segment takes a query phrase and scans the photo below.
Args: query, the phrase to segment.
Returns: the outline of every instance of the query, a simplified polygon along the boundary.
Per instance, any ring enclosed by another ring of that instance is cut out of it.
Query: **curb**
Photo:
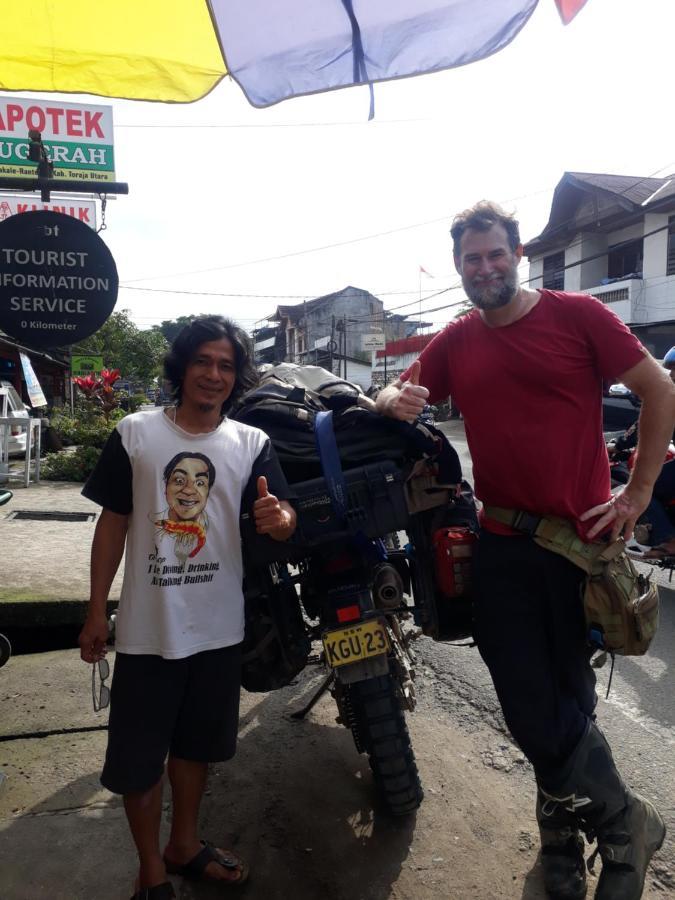
[[[84,599],[61,599],[57,600],[41,599],[20,601],[4,600],[0,601],[0,628],[38,628],[54,626],[81,625],[85,619],[88,600]],[[107,602],[107,614],[110,615],[118,605],[119,599],[115,598]]]

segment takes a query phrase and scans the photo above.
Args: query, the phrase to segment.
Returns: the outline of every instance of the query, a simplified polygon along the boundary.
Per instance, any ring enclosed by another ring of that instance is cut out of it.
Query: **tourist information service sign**
[[[119,284],[117,270],[111,253],[99,235],[87,225],[68,215],[49,211],[35,211],[9,217],[0,223],[0,329],[27,346],[38,349],[71,345],[81,341],[97,331],[110,315],[116,302]]]
[[[0,175],[36,178],[36,165],[28,160],[30,130],[38,131],[54,168],[54,177],[115,182],[112,107],[65,103],[52,99],[27,99],[2,96],[0,100]]]

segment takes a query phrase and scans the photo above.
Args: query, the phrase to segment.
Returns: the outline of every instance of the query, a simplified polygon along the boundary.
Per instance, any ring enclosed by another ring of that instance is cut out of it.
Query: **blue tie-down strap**
[[[323,473],[332,505],[340,524],[352,533],[356,545],[366,556],[373,556],[378,562],[386,558],[386,551],[381,541],[372,541],[360,530],[356,530],[352,527],[348,513],[348,501],[347,488],[342,469],[341,460],[333,426],[333,410],[317,412],[315,420],[315,436],[317,449]]]
[[[342,524],[348,525],[347,513],[348,509],[347,489],[342,470],[341,461],[333,427],[333,411],[317,412],[315,423],[315,436],[318,453],[324,477],[327,483],[332,505],[337,516]]]

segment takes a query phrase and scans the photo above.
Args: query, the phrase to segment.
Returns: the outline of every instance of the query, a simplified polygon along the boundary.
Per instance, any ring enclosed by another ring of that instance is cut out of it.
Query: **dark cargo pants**
[[[581,591],[583,572],[567,560],[540,547],[529,537],[495,535],[482,530],[474,555],[475,633],[480,653],[488,667],[508,726],[514,738],[541,778],[555,775],[583,735],[588,718],[592,716],[596,701],[594,672],[590,665],[591,652],[586,642]]]

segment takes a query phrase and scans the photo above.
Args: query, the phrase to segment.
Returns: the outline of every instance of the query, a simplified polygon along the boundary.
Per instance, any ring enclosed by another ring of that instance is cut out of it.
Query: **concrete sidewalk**
[[[0,544],[3,558],[2,575],[0,586],[0,628],[75,624],[82,621],[89,592],[89,563],[92,538],[100,508],[81,495],[82,484],[44,481],[26,488],[12,484],[13,498],[0,509]],[[82,513],[88,515],[88,521],[33,520],[16,518],[17,513],[32,513],[54,515],[61,513]],[[122,565],[110,593],[111,601],[118,602],[122,579]]]

